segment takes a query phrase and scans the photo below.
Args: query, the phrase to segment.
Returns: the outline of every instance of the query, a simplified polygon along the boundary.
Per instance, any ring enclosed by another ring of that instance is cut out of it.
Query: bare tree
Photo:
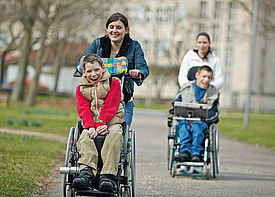
[[[15,9],[16,7],[15,12],[20,13],[21,13],[19,20],[22,24],[24,28],[24,34],[21,47],[20,48],[20,54],[19,67],[15,83],[12,92],[12,96],[10,97],[14,100],[23,100],[24,96],[25,83],[26,71],[29,60],[29,55],[31,50],[32,38],[32,34],[36,16],[40,2],[39,0],[32,0],[26,1],[22,0],[18,0]]]
[[[41,71],[42,68],[45,64],[48,57],[49,52],[49,48],[46,48],[46,42],[48,37],[48,33],[49,29],[55,18],[57,14],[56,12],[52,14],[50,11],[52,5],[53,6],[57,6],[50,1],[43,1],[39,6],[39,11],[37,17],[36,15],[38,22],[39,20],[40,43],[39,41],[40,47],[36,58],[34,68],[35,66],[35,73],[30,86],[29,93],[27,98],[26,103],[27,106],[31,106],[35,105],[35,100],[38,89],[38,84]]]
[[[1,43],[2,41],[1,60],[1,67],[0,74],[1,72],[0,81],[0,86],[2,86],[4,76],[5,68],[6,70],[5,61],[6,55],[12,51],[17,49],[19,46],[22,39],[22,35],[21,31],[16,31],[17,28],[19,28],[18,20],[19,16],[15,13],[13,13],[14,5],[15,7],[15,2],[13,1],[10,1],[6,2],[0,2],[1,7],[0,10],[0,19],[1,17],[0,26],[1,26],[0,31],[1,34],[0,39]]]
[[[264,26],[266,30],[270,31],[275,32],[275,21],[271,19],[273,18],[271,17],[263,17],[259,15],[257,20],[258,20],[259,23]],[[264,9],[266,13],[270,13],[271,14],[275,12],[275,9],[274,0],[264,0],[260,1],[260,6]],[[250,7],[247,2],[246,2],[242,0],[232,0],[236,3],[244,10],[250,14],[250,15],[252,19],[253,11],[253,7]],[[253,0],[250,1],[253,2]]]
[[[37,16],[38,26],[38,30],[40,33],[40,47],[35,63],[35,74],[32,81],[28,97],[26,103],[27,106],[31,106],[35,105],[35,101],[38,90],[38,83],[42,68],[45,64],[48,56],[50,47],[55,48],[54,70],[55,74],[55,90],[57,87],[60,66],[63,62],[64,65],[64,49],[68,41],[74,37],[83,29],[87,29],[88,24],[91,24],[91,20],[95,18],[93,13],[88,10],[95,10],[96,6],[100,6],[97,1],[93,0],[84,0],[76,4],[73,0],[59,1],[49,0],[41,2]],[[49,47],[46,46],[46,41],[50,41]],[[89,15],[88,13],[84,11],[88,11]]]

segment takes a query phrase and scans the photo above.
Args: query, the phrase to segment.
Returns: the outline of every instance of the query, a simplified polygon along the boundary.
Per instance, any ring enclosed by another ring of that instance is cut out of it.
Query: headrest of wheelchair
[[[190,68],[188,72],[187,77],[189,81],[192,81],[196,79],[195,74],[198,70],[200,66],[195,66],[191,68]]]
[[[128,61],[126,57],[122,56],[123,57],[109,58],[101,58],[103,64],[111,75],[120,76],[121,74],[121,76],[126,74],[128,70]],[[83,63],[85,56],[86,55],[82,56],[78,64],[75,73],[72,75],[75,77],[81,77],[83,73]]]

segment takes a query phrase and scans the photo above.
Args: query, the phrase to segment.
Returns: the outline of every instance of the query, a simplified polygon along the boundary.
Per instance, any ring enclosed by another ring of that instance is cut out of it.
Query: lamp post
[[[244,128],[246,129],[248,128],[249,116],[250,109],[251,91],[252,87],[253,69],[254,60],[255,48],[255,40],[256,28],[257,20],[258,4],[258,0],[254,0],[254,7],[252,25],[252,30],[251,39],[250,52],[249,71],[248,87],[247,92],[246,105],[245,109],[244,124]]]

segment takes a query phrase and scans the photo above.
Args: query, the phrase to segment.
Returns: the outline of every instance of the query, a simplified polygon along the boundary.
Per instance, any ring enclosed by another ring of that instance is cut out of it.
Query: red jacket
[[[91,110],[91,101],[88,100],[80,91],[80,86],[78,86],[76,91],[77,109],[79,117],[82,119],[85,130],[86,129],[93,127],[97,128],[99,126],[108,124],[112,119],[115,115],[117,111],[120,104],[121,98],[121,87],[119,82],[117,79],[113,78],[112,80],[110,89],[100,113],[99,118],[100,122],[95,123],[93,117]]]

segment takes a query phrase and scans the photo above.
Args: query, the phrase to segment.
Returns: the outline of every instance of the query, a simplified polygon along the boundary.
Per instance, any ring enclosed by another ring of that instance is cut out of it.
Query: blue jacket
[[[140,80],[133,79],[129,78],[125,78],[124,85],[125,90],[123,92],[125,97],[128,92],[128,96],[132,97],[134,90],[134,81],[138,86],[142,85],[143,81],[149,74],[149,69],[147,65],[146,61],[144,57],[144,53],[138,41],[133,40],[127,35],[124,39],[123,43],[119,52],[117,55],[117,57],[121,56],[125,56],[127,58],[128,62],[128,70],[137,69],[139,69],[142,75],[142,79]],[[84,55],[91,54],[96,54],[103,58],[106,58],[110,56],[111,45],[110,45],[108,36],[103,36],[105,37],[97,38],[95,39],[88,48]],[[125,102],[126,102],[131,99],[129,98],[125,100]],[[77,66],[81,63],[79,62]],[[127,91],[126,95],[125,91]]]

